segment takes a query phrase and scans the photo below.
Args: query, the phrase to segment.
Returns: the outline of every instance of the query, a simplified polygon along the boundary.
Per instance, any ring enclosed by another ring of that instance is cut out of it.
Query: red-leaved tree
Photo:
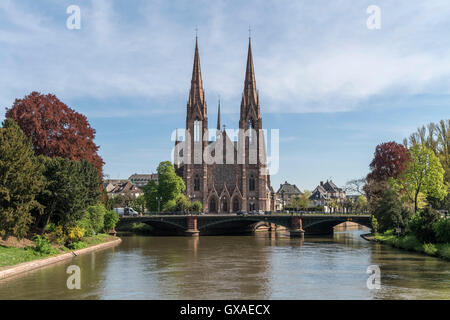
[[[376,149],[373,160],[370,164],[371,171],[368,175],[366,179],[378,182],[386,181],[389,177],[396,178],[406,169],[407,162],[410,161],[410,158],[408,149],[402,145],[395,142],[386,142],[388,143],[383,143],[377,146]]]
[[[17,123],[27,136],[31,138],[34,150],[37,155],[44,155],[50,157],[60,157],[67,158],[71,160],[80,160],[84,159],[92,163],[99,171],[100,177],[102,177],[102,172],[103,160],[97,153],[99,147],[94,143],[95,131],[90,125],[85,116],[75,111],[59,100],[56,96],[51,94],[43,95],[37,92],[33,92],[22,99],[16,99],[12,107],[6,109],[6,118],[12,118]]]

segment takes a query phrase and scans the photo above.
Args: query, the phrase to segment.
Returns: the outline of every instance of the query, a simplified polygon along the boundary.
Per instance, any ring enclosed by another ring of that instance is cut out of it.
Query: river
[[[282,232],[260,232],[247,236],[207,236],[195,238],[181,237],[163,237],[123,236],[123,241],[119,246],[76,257],[69,261],[37,270],[12,278],[0,281],[0,299],[450,299],[450,263],[440,259],[401,250],[363,240],[359,235],[367,231],[356,230],[336,233],[332,236],[320,237],[290,238]],[[81,273],[81,289],[68,289],[66,283],[69,276],[65,271],[69,265],[79,265]],[[379,266],[381,273],[381,289],[367,289],[367,268],[372,265]]]

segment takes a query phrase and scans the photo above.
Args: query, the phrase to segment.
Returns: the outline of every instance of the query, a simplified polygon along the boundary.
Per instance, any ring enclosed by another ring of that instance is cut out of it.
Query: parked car
[[[265,212],[262,210],[257,210],[255,214],[258,215],[265,215]]]
[[[240,210],[235,213],[238,215],[243,215],[243,216],[247,215],[247,212]]]

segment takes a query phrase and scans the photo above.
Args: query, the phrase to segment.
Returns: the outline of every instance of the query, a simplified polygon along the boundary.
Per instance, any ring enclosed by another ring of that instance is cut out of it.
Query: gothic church
[[[203,212],[226,214],[241,210],[249,212],[255,210],[270,211],[274,210],[276,196],[271,186],[267,167],[264,135],[260,134],[262,127],[262,120],[258,93],[256,85],[250,37],[249,43],[244,87],[240,109],[239,134],[237,139],[232,140],[221,126],[220,109],[220,100],[218,108],[217,128],[212,139],[208,130],[207,106],[203,87],[198,46],[198,39],[196,38],[193,70],[189,98],[187,103],[186,126],[184,141],[178,141],[178,134],[175,144],[174,163],[177,174],[182,177],[186,185],[186,194],[192,201],[199,200],[203,205]],[[216,161],[207,161],[203,156],[211,150],[210,154],[216,157]],[[253,155],[252,150],[258,150]]]

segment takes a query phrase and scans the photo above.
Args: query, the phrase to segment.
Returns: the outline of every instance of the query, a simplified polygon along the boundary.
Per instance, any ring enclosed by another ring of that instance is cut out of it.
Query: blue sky
[[[221,97],[222,120],[230,129],[238,126],[240,99],[243,88],[249,24],[252,30],[252,43],[257,85],[259,90],[264,129],[280,129],[280,171],[271,177],[275,189],[286,180],[304,189],[312,189],[322,180],[331,179],[341,186],[351,179],[365,176],[376,145],[391,140],[400,142],[420,125],[449,118],[450,111],[450,3],[446,1],[336,1],[125,1],[1,0],[0,5],[0,118],[4,118],[4,108],[32,91],[55,94],[69,106],[86,115],[97,132],[96,140],[105,163],[104,172],[112,178],[126,178],[132,173],[154,171],[160,161],[169,159],[172,147],[171,134],[174,128],[183,128],[194,53],[195,28],[198,28],[200,57],[210,125],[214,126],[217,114],[217,98]],[[66,29],[66,8],[73,4],[81,7],[81,30]],[[381,8],[381,30],[370,30],[366,27],[367,7],[374,4]]]

